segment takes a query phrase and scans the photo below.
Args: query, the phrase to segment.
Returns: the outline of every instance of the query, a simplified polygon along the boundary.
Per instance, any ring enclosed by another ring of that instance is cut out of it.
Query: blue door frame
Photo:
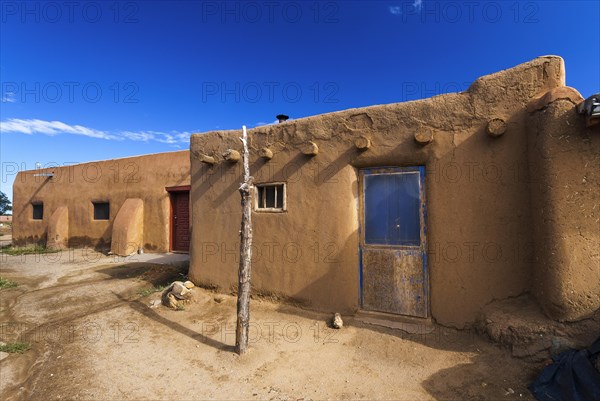
[[[360,303],[362,309],[367,310],[426,318],[429,316],[429,285],[426,254],[427,244],[426,232],[425,173],[425,166],[412,166],[410,167],[387,167],[363,169],[359,171],[360,209],[360,245],[359,249],[360,267]]]

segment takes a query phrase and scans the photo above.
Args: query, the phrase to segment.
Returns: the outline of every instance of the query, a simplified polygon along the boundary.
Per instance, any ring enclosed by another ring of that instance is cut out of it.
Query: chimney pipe
[[[279,123],[285,122],[285,121],[289,119],[289,116],[282,114],[280,114],[276,116],[277,119]]]

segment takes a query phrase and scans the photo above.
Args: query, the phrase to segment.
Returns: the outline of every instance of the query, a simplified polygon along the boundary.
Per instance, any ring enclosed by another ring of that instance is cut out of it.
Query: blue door
[[[361,304],[363,309],[367,310],[420,317],[428,317],[429,304],[428,295],[428,279],[425,253],[426,249],[424,167],[391,167],[387,168],[373,168],[361,170],[359,176],[361,191],[360,203],[361,211]]]

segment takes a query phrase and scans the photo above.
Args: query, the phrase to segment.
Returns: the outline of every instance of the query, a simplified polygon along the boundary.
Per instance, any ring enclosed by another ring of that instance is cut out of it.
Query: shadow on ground
[[[187,264],[173,265],[165,265],[150,263],[136,262],[134,263],[120,264],[113,266],[106,267],[98,269],[97,272],[108,276],[112,279],[130,279],[134,278],[148,283],[156,287],[164,286],[178,280],[183,281],[187,280],[187,276],[188,268]]]

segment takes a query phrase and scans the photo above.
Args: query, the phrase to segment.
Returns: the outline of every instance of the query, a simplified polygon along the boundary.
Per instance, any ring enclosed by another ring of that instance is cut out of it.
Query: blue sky
[[[34,169],[37,163],[46,166],[186,149],[190,133],[273,123],[276,114],[284,113],[296,118],[351,108],[425,98],[441,93],[463,91],[477,77],[505,69],[542,55],[555,54],[565,58],[568,85],[577,88],[585,98],[600,90],[600,7],[598,1],[264,1],[14,1],[0,1],[0,157],[3,165],[0,189],[11,198],[15,170]]]

